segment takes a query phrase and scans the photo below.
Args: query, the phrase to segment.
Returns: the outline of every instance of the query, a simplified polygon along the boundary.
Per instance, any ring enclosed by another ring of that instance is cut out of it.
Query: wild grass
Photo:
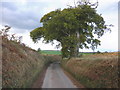
[[[23,46],[17,43],[10,41],[6,40],[8,39],[3,39],[2,44],[2,87],[5,88],[30,88],[32,84],[38,75],[40,74],[44,67],[48,66],[48,64],[52,62],[58,58],[59,59],[57,56],[42,55],[35,51],[29,48]]]
[[[118,54],[117,52],[115,53],[107,53],[88,55],[84,55],[80,58],[74,59],[76,58],[73,58],[69,60],[62,60],[62,65],[64,68],[66,70],[76,78],[76,80],[77,80],[86,87],[89,88],[118,88]]]

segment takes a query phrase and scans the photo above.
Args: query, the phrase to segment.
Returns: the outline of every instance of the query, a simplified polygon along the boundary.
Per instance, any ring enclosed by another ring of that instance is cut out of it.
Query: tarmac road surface
[[[52,63],[48,68],[46,72],[42,87],[43,88],[77,88],[71,81],[64,73],[59,64],[60,63],[55,62],[57,63]]]

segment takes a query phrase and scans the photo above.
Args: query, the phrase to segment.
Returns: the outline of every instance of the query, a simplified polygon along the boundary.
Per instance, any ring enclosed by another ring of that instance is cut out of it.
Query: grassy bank
[[[49,64],[49,63],[53,62],[57,59],[60,59],[56,56],[40,55],[39,53],[33,50],[22,45],[12,41],[8,41],[7,39],[3,39],[2,44],[2,70],[3,68],[2,75],[2,87],[5,88],[27,88],[31,87],[31,85],[39,74],[40,74],[41,71],[42,73],[43,68]]]
[[[69,60],[66,59],[62,60],[62,67],[67,71],[78,81],[86,87],[89,88],[117,88],[118,86],[118,54],[116,53],[101,53],[103,54],[84,55],[80,58],[74,59],[76,58],[73,58]]]

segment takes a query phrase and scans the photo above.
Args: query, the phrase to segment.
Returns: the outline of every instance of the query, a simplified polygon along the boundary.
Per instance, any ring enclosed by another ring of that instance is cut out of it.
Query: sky
[[[69,5],[74,6],[74,1],[76,2],[79,0],[0,0],[0,28],[3,28],[4,25],[8,25],[11,26],[11,29],[9,33],[14,33],[19,36],[23,36],[22,42],[26,44],[28,46],[36,50],[39,48],[41,48],[41,50],[59,50],[62,48],[57,49],[56,46],[58,42],[56,40],[54,45],[49,44],[45,44],[41,41],[44,39],[42,39],[36,44],[34,43],[30,37],[30,32],[36,28],[41,26],[42,25],[40,22],[41,17],[42,17],[46,14],[59,8],[63,9],[68,7],[66,6]],[[97,13],[101,14],[105,21],[107,25],[113,24],[114,26],[115,27],[111,27],[112,32],[111,33],[109,32],[105,33],[105,35],[100,38],[101,42],[101,46],[97,46],[99,47],[94,51],[100,51],[102,52],[107,51],[111,52],[116,51],[118,51],[118,1],[120,0],[91,0],[89,1],[93,3],[97,1],[99,2],[99,5],[97,9]],[[80,49],[80,51],[85,52],[90,52],[93,50],[89,49]]]

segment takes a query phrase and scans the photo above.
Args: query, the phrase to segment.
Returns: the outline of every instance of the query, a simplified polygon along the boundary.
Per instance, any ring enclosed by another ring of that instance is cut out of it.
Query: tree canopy
[[[43,25],[42,27],[39,27],[30,32],[30,35],[34,42],[36,42],[42,38],[43,36],[45,43],[53,42],[53,40],[56,40],[60,43],[57,45],[58,47],[61,46],[62,47],[61,52],[62,50],[62,56],[65,57],[76,57],[78,56],[79,48],[81,49],[86,48],[91,48],[94,50],[99,44],[100,46],[100,42],[99,38],[104,35],[105,32],[110,30],[105,23],[105,22],[101,14],[98,14],[96,10],[95,4],[94,5],[86,3],[82,4],[78,4],[77,6],[73,7],[71,7],[71,6],[62,10],[60,9],[58,9],[54,11],[48,13],[41,18],[40,23],[44,24]],[[97,39],[95,36],[96,34],[98,37]]]

